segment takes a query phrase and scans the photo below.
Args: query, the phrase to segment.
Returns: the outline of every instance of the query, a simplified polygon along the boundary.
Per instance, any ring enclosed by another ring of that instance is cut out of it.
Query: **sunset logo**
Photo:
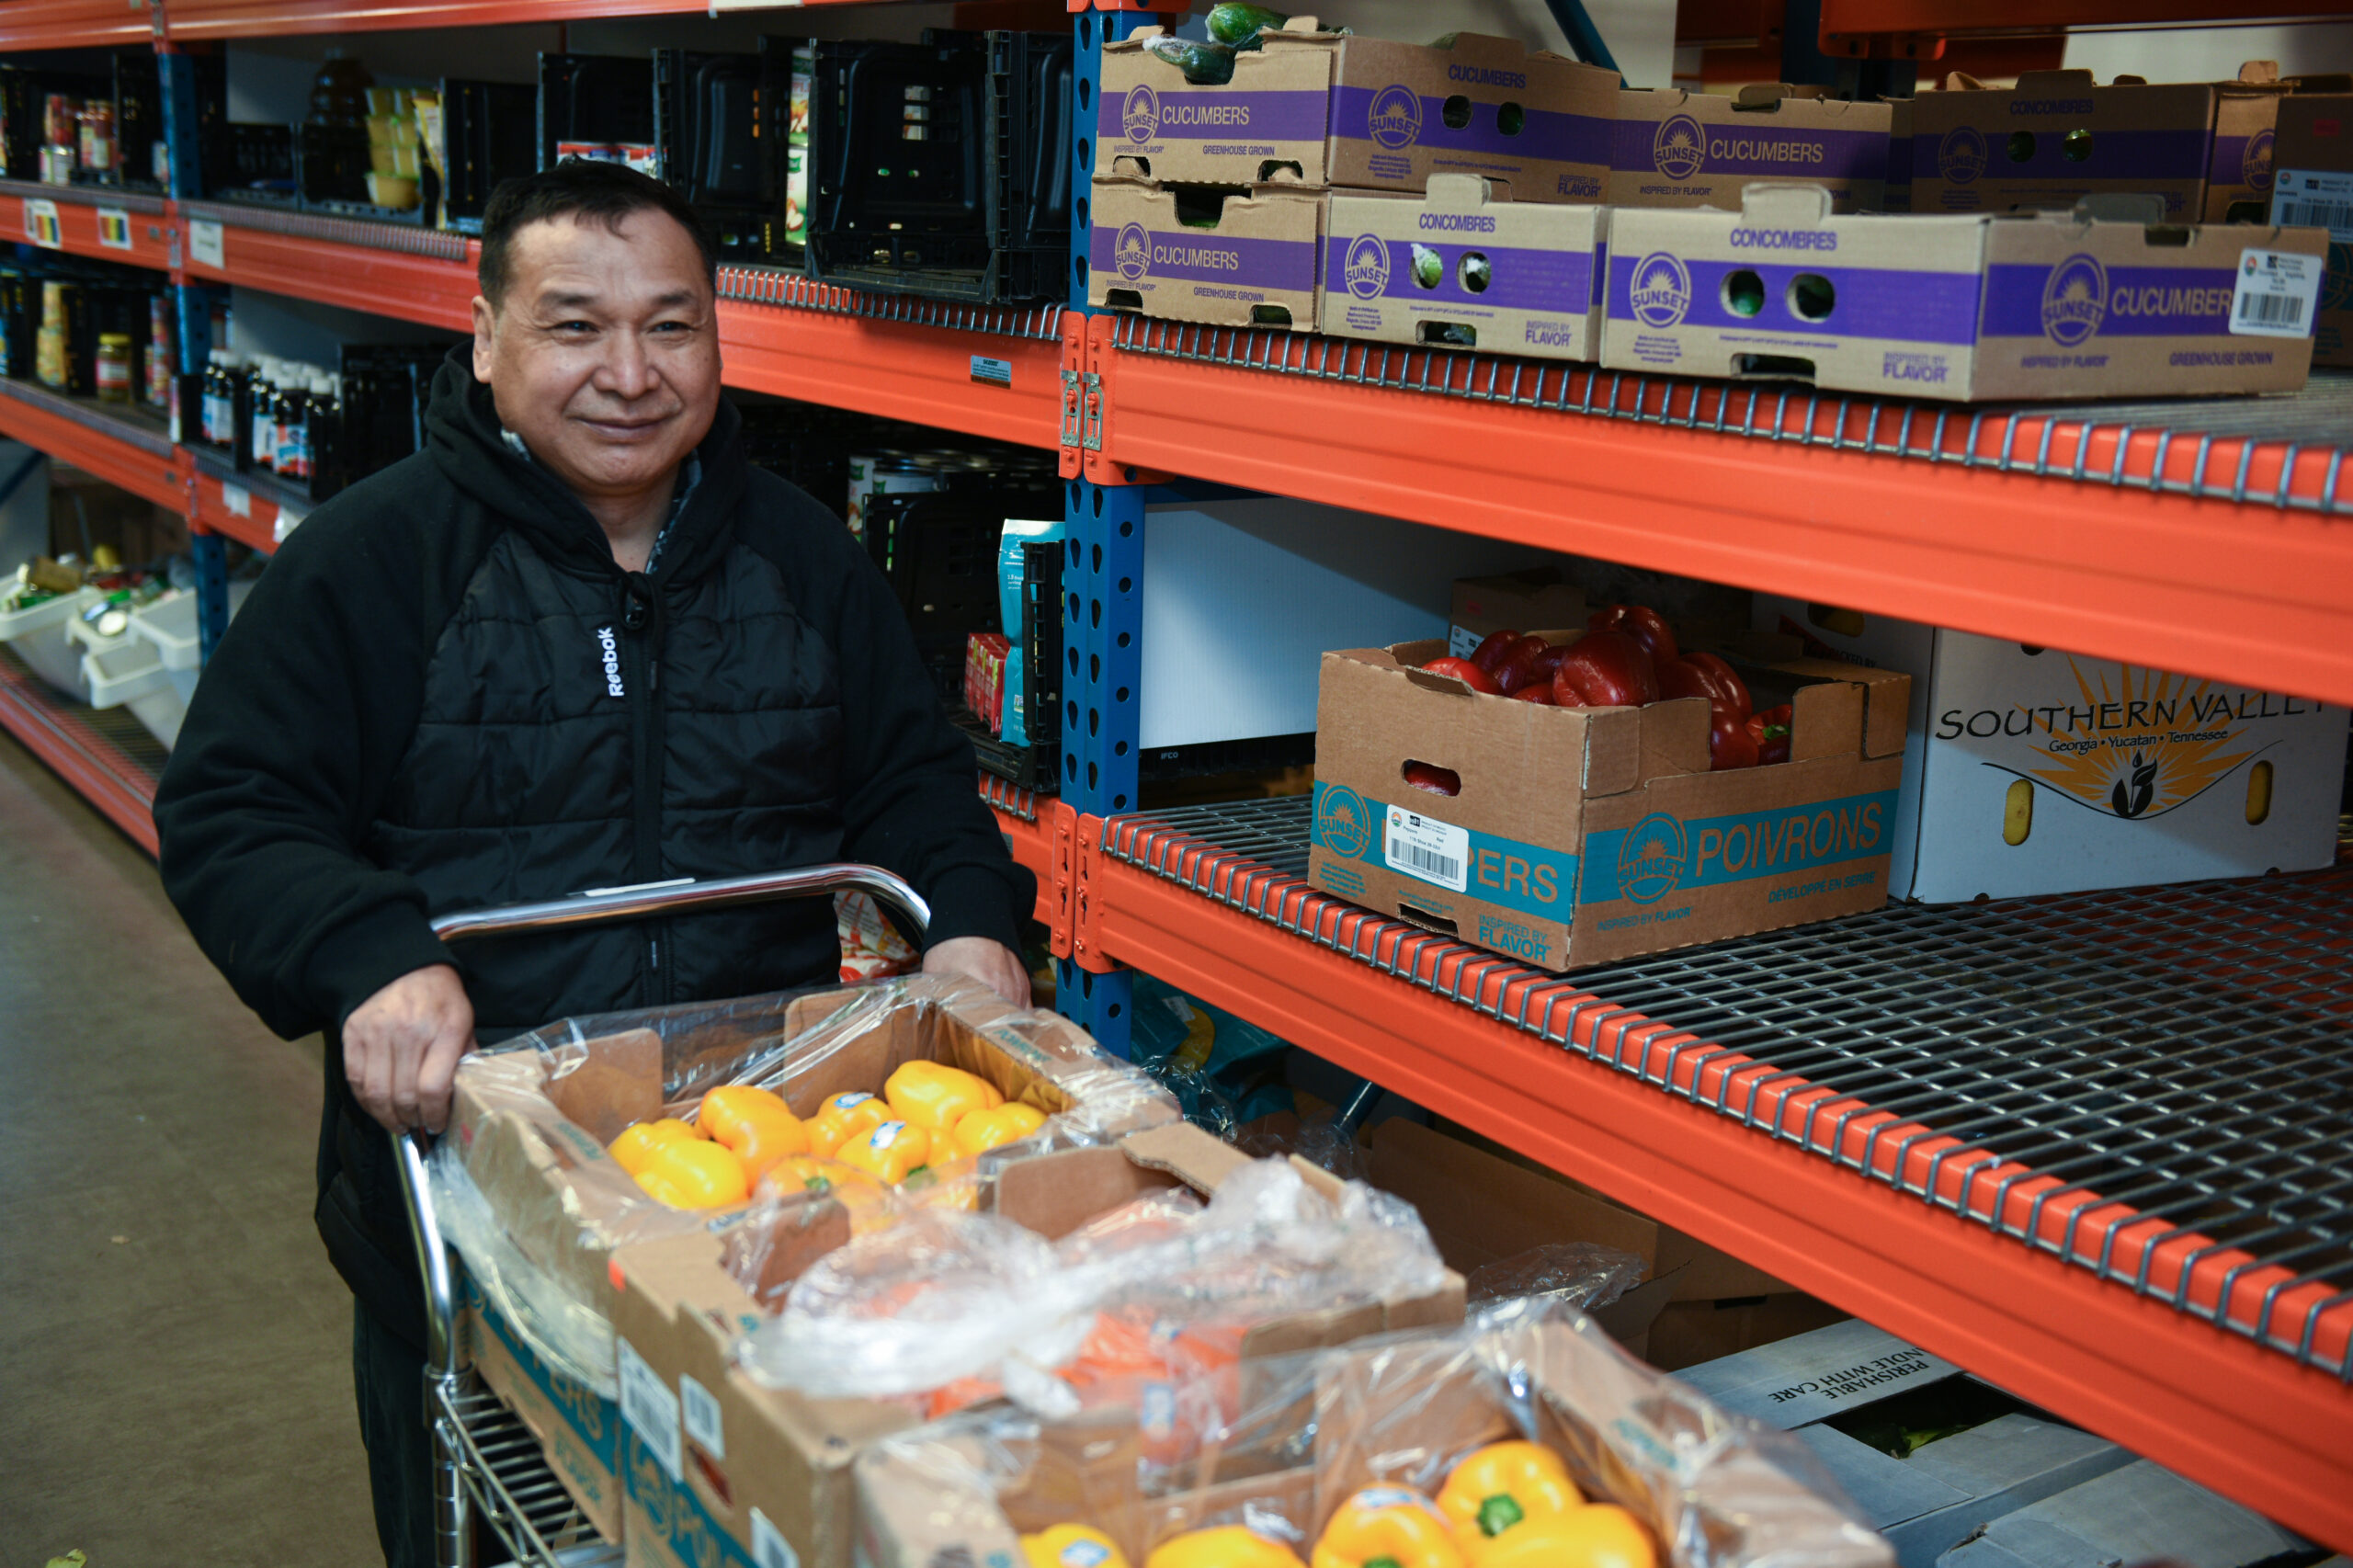
[[[1149,85],[1139,84],[1130,91],[1122,104],[1122,123],[1124,134],[1131,142],[1140,145],[1150,142],[1157,132],[1159,114],[1155,92]]]
[[[2249,138],[2243,153],[2241,176],[2243,184],[2253,189],[2267,190],[2272,187],[2273,176],[2274,131],[2267,128]]]
[[[2043,328],[2049,339],[2063,347],[2076,347],[2097,333],[2105,315],[2108,294],[2108,280],[2103,265],[2091,256],[2079,252],[2054,267],[2045,284],[2040,313]]]
[[[1393,84],[1376,92],[1368,112],[1368,132],[1371,139],[1384,148],[1394,151],[1408,147],[1417,141],[1422,128],[1422,103],[1417,94],[1404,85]]]
[[[1645,256],[1634,267],[1630,287],[1630,304],[1633,316],[1644,325],[1664,329],[1680,324],[1690,303],[1690,279],[1685,266],[1670,254],[1661,251]]]
[[[1117,270],[1126,280],[1134,281],[1142,278],[1149,268],[1151,256],[1150,236],[1141,223],[1130,222],[1121,227],[1115,243],[1114,258]]]
[[[1628,898],[1638,903],[1654,903],[1677,888],[1686,869],[1688,854],[1683,824],[1671,814],[1654,813],[1643,820],[1626,836],[1620,849],[1617,867],[1620,885]]]
[[[1973,182],[1983,172],[1986,165],[1986,149],[1983,135],[1972,127],[1963,125],[1949,131],[1938,144],[1937,162],[1938,173],[1951,184],[1964,185]]]
[[[1359,299],[1370,300],[1377,298],[1386,290],[1390,274],[1390,257],[1388,244],[1377,235],[1367,233],[1350,243],[1344,258],[1344,275],[1348,292]]]
[[[1345,785],[1321,789],[1315,806],[1313,831],[1317,841],[1341,858],[1350,859],[1361,858],[1370,839],[1371,817],[1361,796]]]
[[[1669,118],[1660,125],[1654,141],[1654,162],[1658,172],[1672,179],[1688,179],[1698,173],[1703,165],[1705,153],[1703,131],[1692,116],[1679,114]]]

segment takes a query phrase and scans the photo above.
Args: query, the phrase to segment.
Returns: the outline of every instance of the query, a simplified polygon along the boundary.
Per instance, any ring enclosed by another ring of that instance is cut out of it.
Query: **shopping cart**
[[[517,1564],[534,1568],[620,1568],[624,1552],[597,1538],[550,1467],[537,1438],[513,1412],[461,1365],[455,1322],[455,1263],[444,1243],[426,1179],[421,1137],[392,1135],[424,1281],[427,1334],[426,1406],[434,1449],[436,1553],[439,1568],[474,1568],[472,1522],[477,1513]],[[896,911],[919,937],[928,925],[929,907],[908,884],[885,869],[856,864],[831,864],[719,881],[658,883],[439,917],[432,928],[446,942],[688,913],[847,891],[862,892]]]

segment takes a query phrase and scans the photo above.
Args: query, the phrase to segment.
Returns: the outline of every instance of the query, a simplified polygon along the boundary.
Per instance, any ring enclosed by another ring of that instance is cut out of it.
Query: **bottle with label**
[[[149,406],[160,409],[169,405],[177,357],[173,339],[170,301],[164,293],[150,296],[148,344],[144,359],[144,399]]]
[[[42,285],[42,310],[37,342],[37,376],[43,385],[62,390],[67,382],[66,307],[63,296],[64,284],[49,280]]]
[[[268,357],[256,357],[249,381],[248,460],[252,468],[274,472],[276,465],[276,383],[279,373],[278,361]]]
[[[287,380],[278,389],[276,418],[277,427],[278,472],[282,479],[306,484],[311,475],[307,417],[308,367],[297,364],[289,367]]]
[[[217,447],[227,447],[228,403],[228,383],[225,350],[210,349],[201,385],[200,431],[203,442]]]
[[[314,494],[332,488],[331,482],[337,469],[341,409],[339,377],[321,369],[312,376],[307,390],[304,447],[310,482]]]
[[[97,397],[99,402],[128,404],[133,401],[132,340],[130,335],[122,333],[102,333],[98,338],[94,365]]]

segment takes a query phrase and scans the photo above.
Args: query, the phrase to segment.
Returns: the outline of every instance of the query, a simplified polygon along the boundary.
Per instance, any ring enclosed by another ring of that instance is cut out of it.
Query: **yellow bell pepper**
[[[1479,1449],[1460,1461],[1449,1473],[1436,1500],[1466,1556],[1527,1521],[1549,1520],[1584,1506],[1585,1501],[1557,1454],[1540,1444],[1506,1440]]]
[[[671,1139],[655,1149],[636,1178],[642,1188],[671,1207],[699,1210],[743,1204],[749,1196],[750,1182],[741,1159],[724,1147],[703,1140]]]
[[[703,1134],[734,1152],[745,1163],[748,1175],[755,1179],[784,1156],[807,1153],[810,1145],[809,1132],[781,1097],[769,1091],[748,1085],[722,1085],[707,1092],[699,1106],[697,1124]]]
[[[1658,1557],[1650,1532],[1630,1512],[1612,1504],[1589,1504],[1554,1517],[1532,1517],[1488,1540],[1470,1556],[1470,1568],[1657,1568]]]
[[[1043,1113],[1024,1104],[1010,1103],[968,1112],[954,1123],[953,1142],[966,1154],[976,1155],[1027,1137],[1040,1130],[1047,1120]]]
[[[608,1154],[633,1178],[642,1172],[656,1149],[665,1142],[678,1139],[696,1139],[699,1135],[695,1129],[678,1119],[665,1118],[651,1121],[637,1123],[624,1129],[608,1148]]]
[[[1060,1524],[1038,1533],[1019,1538],[1029,1568],[1130,1568],[1125,1558],[1117,1546],[1102,1532],[1082,1525]]]
[[[1447,1521],[1428,1497],[1408,1487],[1377,1484],[1358,1491],[1336,1510],[1314,1549],[1311,1568],[1464,1568],[1464,1561]]]
[[[810,1138],[810,1152],[823,1157],[832,1157],[843,1142],[890,1119],[890,1107],[875,1096],[862,1092],[847,1092],[829,1096],[805,1125]]]
[[[934,1062],[921,1060],[905,1062],[892,1074],[884,1085],[884,1096],[895,1116],[930,1132],[947,1134],[962,1117],[975,1110],[991,1109],[1004,1103],[1003,1096],[986,1081],[964,1070]]]
[[[927,1163],[930,1151],[929,1135],[921,1128],[900,1120],[890,1120],[845,1142],[835,1153],[840,1162],[894,1187]]]
[[[825,1192],[850,1186],[872,1186],[871,1180],[866,1175],[836,1161],[808,1154],[785,1155],[764,1172],[758,1180],[780,1193]]]
[[[1226,1526],[1189,1532],[1174,1538],[1154,1549],[1146,1559],[1145,1568],[1306,1568],[1290,1548],[1242,1526]]]

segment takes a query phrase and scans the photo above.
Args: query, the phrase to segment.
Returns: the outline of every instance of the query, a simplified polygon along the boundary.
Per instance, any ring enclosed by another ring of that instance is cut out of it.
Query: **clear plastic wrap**
[[[1591,1312],[1608,1305],[1642,1282],[1645,1266],[1640,1256],[1592,1243],[1548,1244],[1483,1266],[1467,1276],[1468,1301],[1473,1307],[1525,1297],[1543,1298],[1559,1307]]]
[[[490,1303],[551,1364],[594,1387],[612,1381],[610,1328],[602,1309],[615,1249],[712,1223],[712,1214],[674,1209],[652,1199],[605,1152],[625,1126],[669,1114],[690,1121],[705,1091],[727,1083],[772,1088],[805,1118],[828,1096],[847,1090],[878,1091],[897,1066],[913,1060],[938,1060],[981,1075],[1008,1099],[1045,1112],[1046,1122],[1031,1136],[942,1172],[923,1193],[906,1193],[906,1210],[987,1208],[990,1180],[1011,1161],[1054,1150],[1103,1144],[1180,1119],[1174,1097],[1055,1014],[1009,1006],[977,982],[923,974],[874,983],[563,1020],[461,1062],[451,1130],[434,1161],[436,1203],[468,1204],[449,1176],[462,1168],[481,1203],[452,1237]],[[767,1206],[767,1219],[808,1203],[796,1199]]]

